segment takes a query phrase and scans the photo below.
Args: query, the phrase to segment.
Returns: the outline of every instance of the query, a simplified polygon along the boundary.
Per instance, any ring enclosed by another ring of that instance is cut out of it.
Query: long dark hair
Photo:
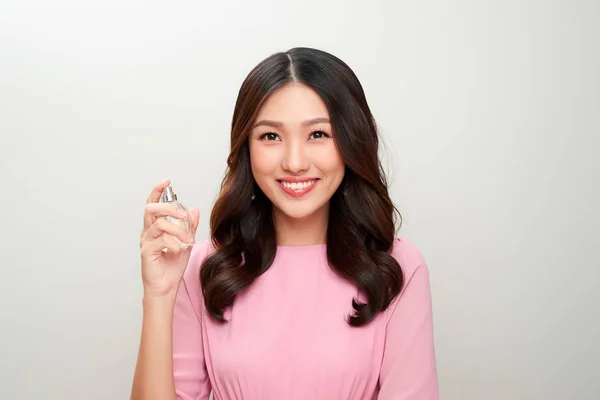
[[[272,204],[256,184],[252,174],[248,138],[259,109],[267,97],[277,89],[291,82],[301,83],[311,88],[322,98],[329,112],[335,141],[346,167],[345,176],[339,188],[331,198],[327,235],[327,255],[330,266],[339,275],[356,285],[367,300],[363,304],[356,298],[351,301],[355,313],[348,316],[348,323],[353,326],[360,326],[368,323],[399,294],[403,284],[403,275],[399,264],[390,254],[401,218],[389,196],[385,175],[378,156],[379,144],[378,132],[361,85],[354,73],[343,61],[324,51],[308,48],[294,48],[288,51],[274,54],[259,63],[249,74],[241,86],[233,114],[231,134],[231,147],[225,176],[210,218],[211,239],[216,249],[202,264],[200,276],[206,308],[214,319],[224,322],[223,310],[232,305],[237,294],[247,287],[270,267],[276,255],[276,234],[272,216]]]

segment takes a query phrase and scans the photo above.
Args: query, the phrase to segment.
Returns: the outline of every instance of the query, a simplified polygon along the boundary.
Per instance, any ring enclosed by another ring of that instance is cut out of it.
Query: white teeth
[[[290,183],[292,182],[281,181],[282,185],[287,188],[293,190],[300,190],[305,189],[312,185],[317,181],[315,180],[310,180],[312,181],[300,182],[296,182]]]

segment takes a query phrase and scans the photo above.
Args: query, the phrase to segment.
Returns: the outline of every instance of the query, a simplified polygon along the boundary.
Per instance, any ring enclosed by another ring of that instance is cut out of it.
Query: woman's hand
[[[192,209],[187,212],[179,210],[175,205],[171,204],[158,202],[164,188],[170,185],[170,180],[165,180],[153,188],[147,199],[144,217],[144,223],[140,242],[141,252],[142,276],[144,288],[144,296],[149,297],[162,297],[176,294],[190,256],[192,245],[183,249],[174,236],[184,243],[193,244],[195,235],[199,220],[199,209]],[[187,233],[185,229],[167,220],[164,216],[169,216],[179,219],[188,219],[191,226],[192,236]],[[166,253],[163,249],[167,249]]]

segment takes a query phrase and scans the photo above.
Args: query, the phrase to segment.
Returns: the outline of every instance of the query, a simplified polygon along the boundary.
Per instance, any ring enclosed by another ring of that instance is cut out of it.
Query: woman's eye
[[[322,131],[316,131],[311,133],[311,138],[318,139],[329,137],[330,136],[326,133]]]
[[[265,133],[260,136],[260,138],[261,140],[274,141],[278,140],[279,138],[277,134],[269,132],[270,133]]]

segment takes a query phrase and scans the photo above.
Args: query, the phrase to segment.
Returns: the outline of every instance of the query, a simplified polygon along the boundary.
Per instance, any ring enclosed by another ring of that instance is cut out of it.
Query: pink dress
[[[323,399],[435,400],[439,399],[433,336],[432,313],[428,269],[419,251],[405,239],[396,239],[392,254],[402,266],[405,277],[405,288],[385,312],[379,314],[371,324],[358,328],[350,327],[345,321],[345,316],[352,311],[351,301],[357,294],[357,289],[334,274],[327,265],[326,245],[278,247],[273,265],[246,290],[237,296],[232,308],[226,310],[225,317],[229,322],[223,325],[211,320],[204,306],[198,276],[200,264],[213,249],[208,240],[195,245],[178,294],[174,311],[173,332],[173,353],[175,386],[178,400],[207,400],[212,390],[215,400],[300,400]]]

